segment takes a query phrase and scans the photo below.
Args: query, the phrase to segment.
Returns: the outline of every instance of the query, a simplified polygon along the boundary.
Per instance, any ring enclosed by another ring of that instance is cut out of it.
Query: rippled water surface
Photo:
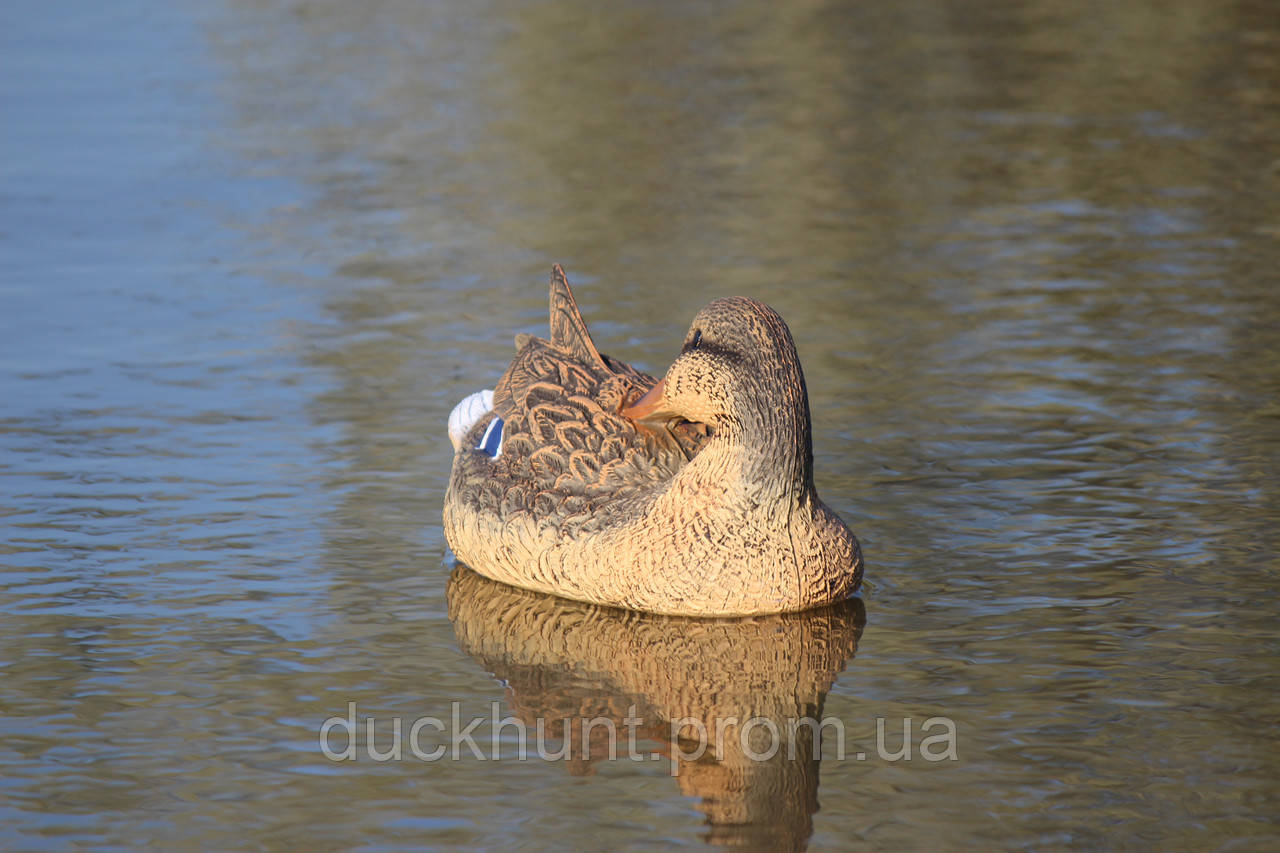
[[[136,3],[4,4],[0,30],[0,848],[27,849],[631,850],[730,844],[766,849],[1277,849],[1277,582],[1280,510],[1280,20],[1270,2],[1078,5],[1064,2],[719,4],[218,2]],[[666,368],[699,306],[733,292],[767,300],[788,319],[808,375],[819,491],[863,539],[868,580],[860,601],[806,616],[704,623],[613,613],[510,590],[454,567],[438,521],[451,454],[443,426],[454,401],[493,382],[511,356],[512,335],[545,328],[547,273],[563,262],[602,349],[656,373]],[[514,721],[491,742],[488,721],[475,730],[484,754],[380,761],[326,759],[317,731],[353,704],[356,723],[375,717],[376,747],[392,748],[392,719],[439,718],[421,737],[428,751],[475,716],[550,721],[547,742],[562,758],[517,760]],[[810,714],[843,724],[847,743],[756,762],[742,750],[682,761],[690,726],[734,715],[784,723]],[[642,760],[610,759],[591,718],[623,727],[633,714]],[[921,724],[933,716],[953,721],[957,760],[926,761]],[[913,759],[896,761],[876,740],[880,717],[896,753],[906,717]]]

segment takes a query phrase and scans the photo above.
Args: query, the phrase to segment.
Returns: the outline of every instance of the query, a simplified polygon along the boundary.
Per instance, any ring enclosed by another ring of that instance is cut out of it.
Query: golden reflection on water
[[[696,798],[709,826],[705,839],[714,844],[774,851],[804,849],[813,828],[812,816],[818,807],[819,761],[812,728],[797,721],[822,720],[824,699],[836,677],[854,655],[866,617],[859,598],[805,613],[727,620],[703,620],[649,615],[594,606],[505,586],[461,566],[452,573],[447,588],[449,611],[461,648],[506,685],[511,712],[533,732],[542,720],[547,732],[564,740],[570,773],[590,776],[594,763],[634,754],[669,761],[682,794]],[[633,752],[621,735],[628,727],[657,747]]]

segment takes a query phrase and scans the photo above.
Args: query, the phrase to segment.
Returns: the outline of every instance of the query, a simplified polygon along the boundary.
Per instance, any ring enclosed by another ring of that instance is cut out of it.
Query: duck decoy
[[[445,536],[457,559],[484,576],[516,586],[587,602],[671,615],[726,616],[805,610],[848,597],[860,584],[863,566],[857,538],[815,493],[809,405],[803,373],[790,331],[776,310],[745,296],[716,299],[696,314],[679,355],[661,381],[598,351],[584,323],[561,267],[551,272],[549,341],[526,334],[516,337],[517,354],[493,390],[470,395],[454,409],[449,426],[456,453],[443,507]]]

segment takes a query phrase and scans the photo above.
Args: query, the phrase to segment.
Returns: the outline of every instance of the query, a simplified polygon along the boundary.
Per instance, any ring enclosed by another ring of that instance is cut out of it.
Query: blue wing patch
[[[483,452],[495,459],[500,456],[503,436],[504,422],[502,418],[495,416],[486,429],[476,449]]]

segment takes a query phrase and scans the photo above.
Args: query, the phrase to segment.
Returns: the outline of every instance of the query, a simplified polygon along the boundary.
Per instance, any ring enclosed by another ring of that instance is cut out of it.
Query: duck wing
[[[693,430],[655,430],[639,427],[619,411],[656,384],[657,379],[598,351],[581,316],[561,267],[553,268],[550,292],[550,341],[524,334],[517,338],[517,354],[494,390],[493,407],[504,422],[501,451],[492,461],[489,490],[494,491],[491,500],[501,503],[503,513],[527,511],[540,515],[598,513],[601,508],[641,495],[670,480],[700,447],[704,438]]]

